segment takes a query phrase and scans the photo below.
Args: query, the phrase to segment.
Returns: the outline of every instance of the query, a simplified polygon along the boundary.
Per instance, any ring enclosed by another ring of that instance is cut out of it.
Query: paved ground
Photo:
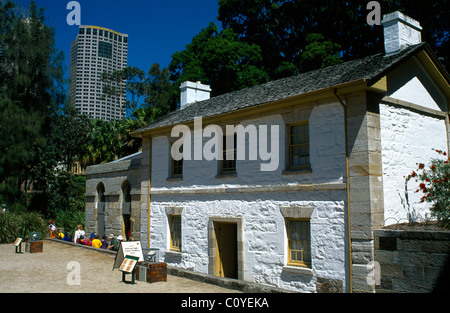
[[[80,292],[91,293],[230,293],[236,291],[175,276],[168,275],[168,282],[160,282],[151,284],[142,282],[137,282],[133,285],[122,282],[122,273],[117,270],[112,270],[115,256],[73,246],[48,241],[44,241],[43,253],[28,253],[16,254],[12,244],[0,245],[0,293],[76,293]],[[71,285],[66,281],[73,282],[73,268],[66,269],[70,262],[78,262],[80,266],[80,285]],[[22,251],[25,251],[25,244],[22,244]],[[127,281],[132,277],[127,274]]]

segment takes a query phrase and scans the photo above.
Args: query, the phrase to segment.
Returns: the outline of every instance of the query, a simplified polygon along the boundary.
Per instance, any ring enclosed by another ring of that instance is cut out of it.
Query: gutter
[[[352,247],[351,234],[351,230],[350,207],[350,179],[349,168],[348,133],[348,118],[347,107],[340,98],[337,94],[337,89],[334,89],[334,96],[342,106],[344,111],[344,117],[345,147],[346,169],[346,178],[347,200],[347,226],[348,240],[349,262],[349,272],[348,276],[349,286],[349,292],[351,293],[353,292],[352,281]]]

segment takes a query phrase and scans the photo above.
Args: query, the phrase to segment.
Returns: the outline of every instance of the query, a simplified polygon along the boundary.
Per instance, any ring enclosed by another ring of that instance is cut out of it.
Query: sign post
[[[124,261],[124,260],[126,256],[130,256],[137,257],[139,262],[140,261],[144,261],[141,242],[139,241],[131,241],[127,242],[120,242],[119,248],[116,257],[113,269],[119,269]]]
[[[21,246],[22,238],[17,238],[15,242],[14,243],[15,249],[15,253],[22,253],[21,250]]]
[[[123,261],[119,269],[122,273],[122,282],[126,282],[125,278],[126,274],[131,274],[132,276],[131,284],[135,285],[135,268],[137,263],[139,259],[139,257],[130,256],[126,256]]]

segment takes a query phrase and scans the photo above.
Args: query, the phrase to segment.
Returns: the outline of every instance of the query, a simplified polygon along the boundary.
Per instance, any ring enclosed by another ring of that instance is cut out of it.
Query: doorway
[[[105,188],[102,182],[97,187],[97,202],[96,206],[97,210],[97,234],[98,232],[100,239],[105,233],[105,219],[106,215],[105,208],[106,199],[105,194]]]
[[[238,262],[237,239],[237,223],[215,222],[214,228],[215,232],[216,244],[215,267],[216,271],[215,275],[221,277],[231,278],[238,279]]]
[[[129,241],[131,236],[131,215],[129,214],[123,214],[123,229],[124,237],[126,241]]]

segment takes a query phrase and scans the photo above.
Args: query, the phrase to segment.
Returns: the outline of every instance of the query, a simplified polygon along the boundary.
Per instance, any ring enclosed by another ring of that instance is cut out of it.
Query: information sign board
[[[124,261],[125,257],[128,256],[137,257],[139,262],[140,261],[144,261],[141,242],[139,241],[130,241],[126,242],[120,242],[119,248],[116,257],[113,269],[119,269]]]

